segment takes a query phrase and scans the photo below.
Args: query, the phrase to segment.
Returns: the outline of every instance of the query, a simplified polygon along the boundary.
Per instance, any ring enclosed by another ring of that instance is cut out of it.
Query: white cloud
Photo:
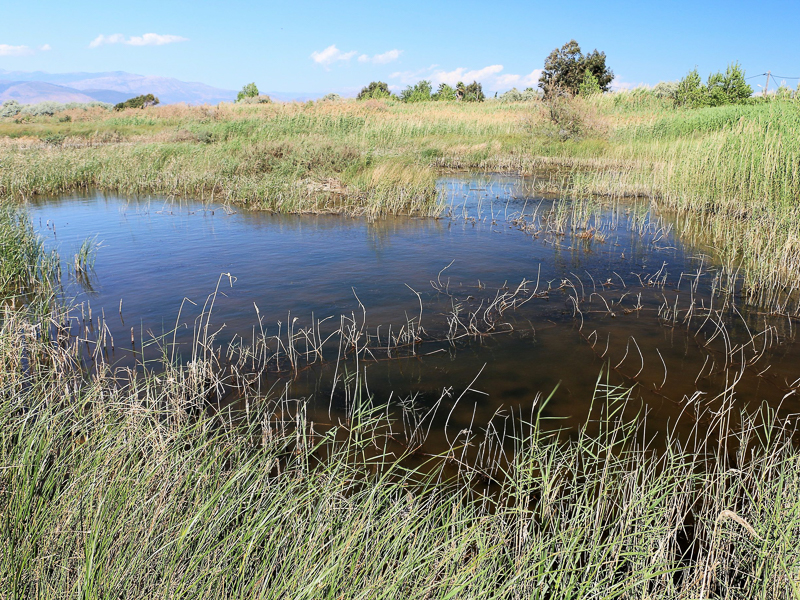
[[[311,55],[312,60],[318,64],[326,66],[338,61],[348,61],[358,54],[356,51],[344,52],[340,51],[334,44],[321,51],[314,51]]]
[[[0,56],[24,56],[33,54],[34,51],[26,45],[15,46],[4,44],[0,44]]]
[[[402,51],[397,49],[393,49],[383,53],[373,56],[372,62],[376,64],[387,64],[396,60],[400,57]]]
[[[538,86],[539,79],[543,70],[541,69],[537,69],[526,75],[521,75],[508,73],[497,76],[493,81],[491,87],[500,90],[506,90],[513,87],[522,88],[532,87],[534,88]]]
[[[365,53],[358,56],[358,61],[362,63],[387,64],[396,60],[399,58],[403,51],[398,49],[394,49],[383,53],[375,55],[371,57]]]
[[[174,43],[188,41],[185,37],[174,35],[150,33],[146,33],[141,36],[132,36],[126,38],[123,34],[99,35],[89,44],[89,48],[95,48],[107,44],[121,44],[133,46],[159,46]]]
[[[38,49],[41,51],[48,51],[52,50],[52,48],[49,44],[40,45]]]
[[[513,87],[517,85],[521,78],[520,75],[514,74],[505,74],[499,75],[496,79],[496,84],[500,87]]]
[[[503,65],[492,65],[476,70],[468,70],[464,68],[458,68],[452,71],[436,71],[430,77],[434,86],[443,83],[453,86],[460,81],[467,83],[474,81],[485,83],[487,79],[494,80],[496,74],[500,73],[503,69]]]
[[[404,84],[413,84],[422,79],[430,80],[435,88],[442,83],[454,86],[460,81],[466,84],[476,81],[482,83],[485,90],[506,90],[512,87],[524,88],[537,86],[542,70],[537,68],[527,75],[522,75],[502,72],[504,67],[500,65],[492,65],[477,69],[458,68],[451,71],[437,70],[438,65],[434,64],[427,68],[414,71],[398,71],[391,74],[389,78],[397,80]]]
[[[638,87],[650,87],[643,83],[634,83],[625,81],[618,77],[615,77],[612,81],[609,88],[613,91],[623,91],[632,90]]]

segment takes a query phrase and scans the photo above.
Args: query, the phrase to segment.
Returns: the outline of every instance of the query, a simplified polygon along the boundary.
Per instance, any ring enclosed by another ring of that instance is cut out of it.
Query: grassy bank
[[[304,401],[242,387],[248,410],[235,415],[209,401],[210,389],[238,380],[234,372],[163,363],[124,372],[83,368],[82,348],[62,335],[44,335],[66,319],[55,302],[37,310],[32,299],[55,297],[59,274],[47,269],[57,258],[45,252],[25,218],[7,208],[0,224],[5,271],[0,324],[0,593],[4,598],[57,597],[108,598],[727,598],[800,599],[800,458],[794,426],[768,409],[741,415],[734,408],[733,388],[720,411],[702,412],[697,403],[686,405],[686,419],[696,419],[693,434],[668,440],[658,451],[648,442],[642,421],[621,418],[629,391],[598,384],[590,425],[569,436],[552,435],[553,424],[538,418],[542,402],[527,415],[489,425],[477,424],[452,435],[451,448],[439,456],[419,456],[419,427],[410,432],[358,377],[347,379],[347,415],[337,425],[310,422]]]

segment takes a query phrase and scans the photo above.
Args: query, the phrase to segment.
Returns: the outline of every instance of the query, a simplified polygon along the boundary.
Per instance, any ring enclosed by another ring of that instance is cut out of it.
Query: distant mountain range
[[[162,104],[185,102],[189,104],[215,104],[236,99],[237,91],[216,88],[199,82],[185,82],[172,78],[139,75],[119,71],[95,73],[82,72],[53,74],[44,72],[29,72],[0,70],[0,103],[9,100],[16,100],[21,104],[32,104],[47,101],[63,103],[74,102],[99,102],[117,103],[137,95],[151,93],[158,97]],[[321,94],[311,94],[279,92],[265,92],[278,101],[305,100],[317,98]]]

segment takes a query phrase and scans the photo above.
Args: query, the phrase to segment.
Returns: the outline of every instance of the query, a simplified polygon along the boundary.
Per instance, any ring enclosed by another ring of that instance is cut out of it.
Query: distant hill
[[[42,72],[25,72],[0,70],[0,102],[7,100],[14,99],[22,103],[35,103],[45,101],[68,102],[85,102],[98,101],[116,103],[137,95],[151,93],[159,97],[162,104],[185,102],[191,104],[216,104],[223,101],[232,101],[236,99],[236,91],[222,89],[195,82],[185,82],[172,78],[148,76],[119,72],[87,73],[83,72],[54,74]]]
[[[140,75],[119,71],[92,73],[88,72],[60,73],[9,71],[0,69],[0,102],[13,99],[24,105],[46,101],[67,102],[89,102],[96,101],[117,103],[138,95],[151,93],[158,97],[162,104],[185,102],[189,104],[217,104],[224,101],[235,101],[237,92],[218,88],[196,82],[185,82],[172,78]],[[295,92],[268,92],[263,92],[278,101],[303,101],[319,98],[322,94]]]
[[[31,104],[46,101],[52,101],[62,103],[77,102],[84,103],[98,101],[96,98],[79,90],[49,83],[34,81],[30,82],[8,81],[0,81],[0,103],[9,100],[15,100],[21,104]]]

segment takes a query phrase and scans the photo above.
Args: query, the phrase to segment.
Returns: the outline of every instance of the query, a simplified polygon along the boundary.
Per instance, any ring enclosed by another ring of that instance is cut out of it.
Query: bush
[[[497,100],[502,103],[519,102],[526,102],[536,100],[539,98],[539,94],[532,88],[527,88],[523,91],[520,91],[516,88],[512,88],[498,97]]]
[[[324,102],[337,102],[341,100],[342,99],[340,95],[335,93],[329,93],[322,97],[320,100]]]
[[[662,81],[655,85],[652,91],[655,96],[659,98],[672,99],[676,98],[679,82],[677,81],[670,81],[668,82]]]
[[[242,89],[237,95],[237,102],[241,102],[247,98],[253,98],[259,96],[259,91],[255,83],[251,81],[251,83],[245,85]]]
[[[0,107],[0,117],[13,117],[18,115],[22,111],[22,106],[15,100],[7,100]]]
[[[237,100],[238,103],[245,104],[268,104],[273,102],[270,97],[266,95],[256,95],[258,96],[246,97],[242,98],[241,100]]]
[[[129,108],[134,108],[143,109],[149,106],[154,106],[160,103],[159,99],[152,94],[146,94],[131,98],[114,106],[114,111],[120,111]]]
[[[42,103],[28,105],[24,106],[20,112],[23,114],[33,116],[52,116],[58,112],[64,110],[64,105],[56,102],[47,101]]]
[[[392,95],[386,83],[379,81],[373,81],[366,87],[362,88],[357,97],[358,100],[379,99],[390,98]]]

